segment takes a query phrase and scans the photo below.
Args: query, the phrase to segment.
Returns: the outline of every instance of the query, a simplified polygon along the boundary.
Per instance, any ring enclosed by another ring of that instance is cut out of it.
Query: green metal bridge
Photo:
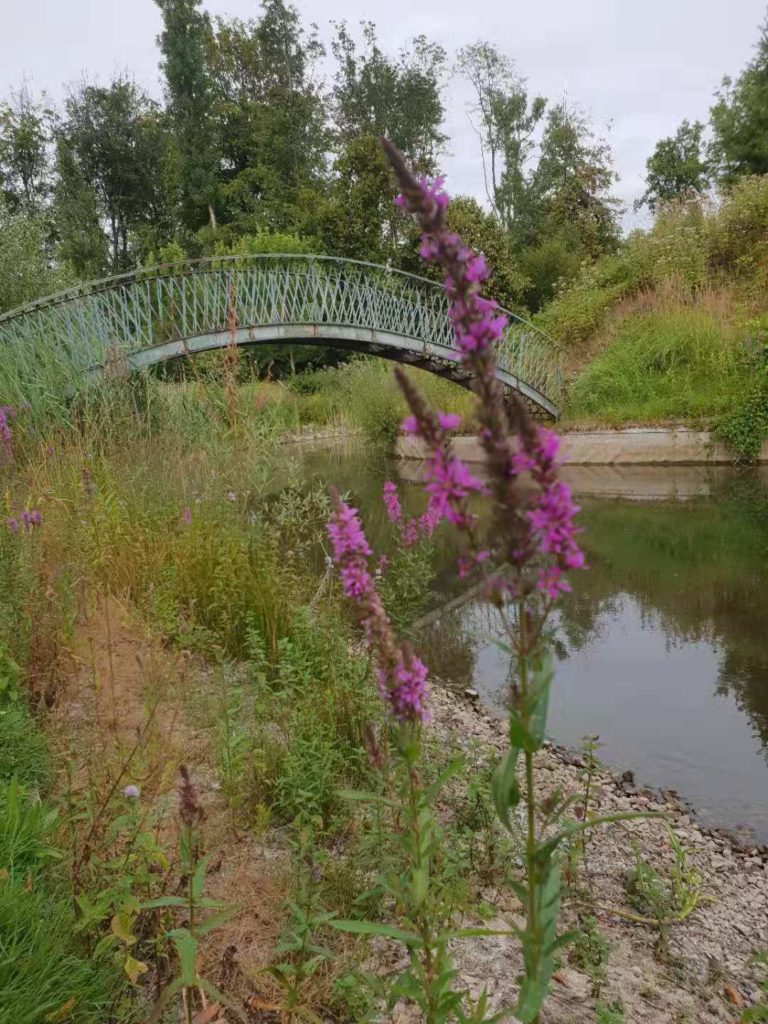
[[[234,344],[239,346],[317,344],[369,353],[419,367],[469,387],[471,376],[460,364],[443,287],[424,278],[359,261],[306,255],[258,255],[206,259],[152,268],[88,283],[0,315],[0,401],[11,402],[54,394],[71,394],[88,381],[105,375],[117,376]],[[562,384],[556,345],[533,325],[508,312],[509,328],[498,346],[499,379],[544,414],[557,418]]]

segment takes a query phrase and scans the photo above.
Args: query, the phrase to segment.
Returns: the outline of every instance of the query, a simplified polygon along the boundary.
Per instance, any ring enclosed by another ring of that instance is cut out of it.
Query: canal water
[[[701,821],[730,827],[749,826],[763,843],[768,841],[768,476],[761,470],[697,467],[570,467],[568,471],[581,508],[582,542],[591,568],[573,576],[574,590],[563,603],[555,625],[555,673],[548,730],[555,741],[577,749],[586,733],[600,736],[600,759],[617,770],[632,769],[638,784],[672,788],[693,805]],[[503,712],[508,684],[508,663],[497,644],[494,616],[480,600],[461,600],[462,585],[454,575],[456,546],[448,533],[440,535],[431,603],[434,608],[447,601],[459,606],[436,617],[417,640],[432,672],[458,691],[473,686],[491,708]],[[350,444],[292,454],[293,471],[305,481],[334,482],[362,509],[370,535],[386,545],[387,525],[380,498],[384,479],[400,480],[404,504],[420,510],[419,463],[394,460]]]

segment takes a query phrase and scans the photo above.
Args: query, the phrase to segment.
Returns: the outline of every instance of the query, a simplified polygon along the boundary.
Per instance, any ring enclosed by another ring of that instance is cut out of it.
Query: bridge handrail
[[[0,325],[37,311],[108,290],[118,285],[154,279],[160,276],[169,276],[168,271],[188,277],[200,271],[226,269],[228,265],[238,265],[244,262],[294,260],[307,263],[319,262],[344,266],[352,266],[383,273],[388,276],[406,279],[430,288],[443,291],[440,283],[420,275],[383,265],[356,259],[323,255],[292,253],[260,253],[209,257],[159,264],[78,284],[56,293],[32,301],[0,315]],[[527,327],[552,346],[553,356],[560,349],[554,339],[531,321],[499,305],[499,311],[513,321]]]

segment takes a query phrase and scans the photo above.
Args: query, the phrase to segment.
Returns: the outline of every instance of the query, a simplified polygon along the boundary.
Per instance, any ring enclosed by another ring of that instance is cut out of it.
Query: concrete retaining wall
[[[649,465],[680,464],[727,464],[733,462],[733,456],[726,446],[712,439],[710,432],[685,428],[650,428],[641,427],[618,430],[572,431],[563,434],[563,452],[570,465],[612,465],[642,464]],[[454,440],[454,448],[457,455],[468,462],[478,462],[483,460],[482,448],[475,437],[458,436]],[[420,439],[412,437],[402,437],[397,441],[396,454],[401,458],[424,459],[425,450]],[[759,462],[768,462],[768,442],[762,448]]]

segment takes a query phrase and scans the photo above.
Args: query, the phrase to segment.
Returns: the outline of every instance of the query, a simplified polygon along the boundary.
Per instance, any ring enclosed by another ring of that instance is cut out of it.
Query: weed
[[[624,1005],[620,1000],[616,1000],[609,1003],[598,1001],[595,1005],[595,1024],[624,1024],[625,1016]]]
[[[1,1021],[6,1022],[24,1021],[30,1024],[42,1024],[60,1014],[63,1021],[76,1012],[78,1022],[101,1024],[115,990],[115,983],[102,959],[85,957],[74,934],[72,908],[58,889],[50,868],[61,856],[54,843],[58,820],[56,812],[40,802],[31,802],[17,782],[0,786],[0,934],[2,938],[2,955],[0,959]]]
[[[755,963],[762,973],[759,983],[760,993],[757,1004],[745,1010],[741,1018],[742,1024],[766,1024],[768,1020],[768,952],[761,952],[755,956]]]
[[[22,700],[0,711],[0,784],[7,783],[16,778],[21,784],[29,789],[40,788],[47,782],[49,775],[49,757],[44,737]]]
[[[177,954],[179,973],[164,987],[150,1020],[159,1020],[163,1010],[178,994],[181,998],[182,1013],[185,1024],[192,1024],[195,1013],[195,998],[199,999],[202,1011],[206,1009],[206,996],[228,1007],[241,1019],[245,1019],[238,1009],[207,980],[199,975],[198,952],[201,940],[233,916],[237,909],[204,896],[205,875],[211,855],[202,856],[200,830],[204,814],[198,792],[186,767],[182,765],[179,796],[181,880],[184,896],[164,896],[141,903],[141,911],[163,910],[172,919],[175,913],[183,912],[183,923],[164,931],[165,938],[171,942]],[[134,981],[149,968],[129,955],[124,969]],[[130,945],[132,937],[127,923],[123,936]]]
[[[669,839],[674,858],[671,868],[663,874],[646,861],[637,848],[635,867],[626,874],[625,887],[630,904],[637,913],[631,914],[613,911],[631,920],[647,924],[658,929],[660,946],[662,950],[666,947],[666,935],[668,927],[683,921],[693,912],[703,899],[700,876],[688,863],[684,848],[674,833],[670,828]]]
[[[606,968],[610,954],[610,942],[598,929],[597,921],[592,915],[585,915],[580,918],[580,930],[575,940],[570,954],[573,962],[590,977],[592,984],[592,997],[599,1001],[606,976]]]
[[[302,824],[294,845],[292,858],[294,879],[291,896],[287,902],[288,919],[274,952],[282,959],[270,967],[269,971],[284,991],[284,1004],[289,1024],[298,1019],[314,1021],[319,1019],[302,1006],[305,987],[324,963],[332,959],[334,954],[328,947],[319,944],[315,936],[317,931],[333,919],[334,913],[320,911],[320,896],[323,870],[315,860],[315,841],[311,824]],[[305,823],[312,820],[304,818]]]

